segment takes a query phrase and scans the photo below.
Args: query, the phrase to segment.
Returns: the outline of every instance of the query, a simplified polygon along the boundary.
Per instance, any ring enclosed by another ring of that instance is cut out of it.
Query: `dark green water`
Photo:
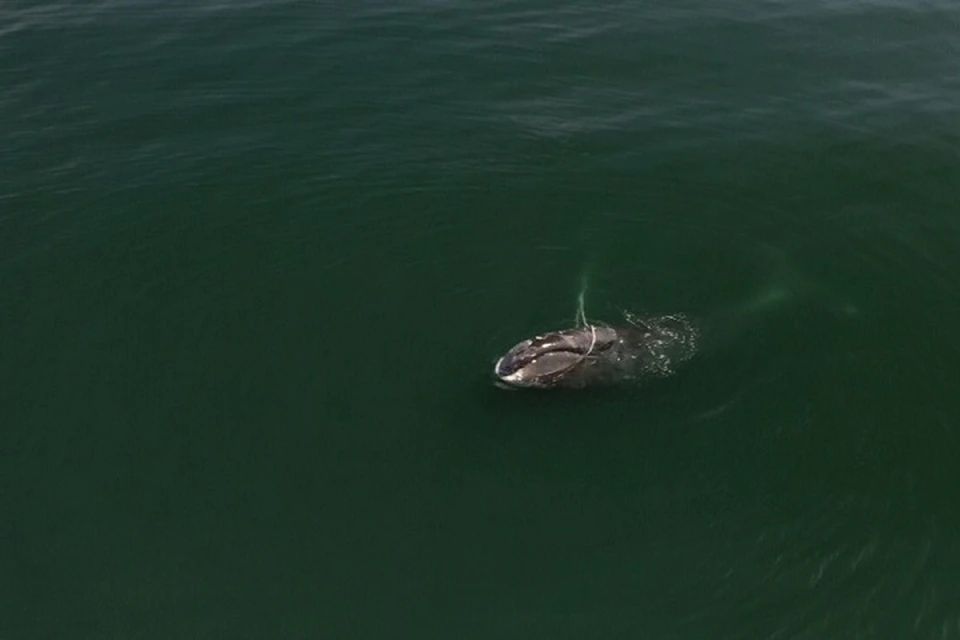
[[[960,5],[951,0],[848,2],[438,2],[163,2],[117,0],[83,3],[5,2],[0,16],[0,639],[53,638],[960,638],[960,296]],[[641,388],[573,395],[510,393],[491,386],[490,368],[503,349],[535,332],[571,324],[582,277],[591,316],[614,321],[617,307],[709,317],[733,307],[746,328],[672,378]],[[749,313],[742,302],[769,290],[787,292],[777,309]]]

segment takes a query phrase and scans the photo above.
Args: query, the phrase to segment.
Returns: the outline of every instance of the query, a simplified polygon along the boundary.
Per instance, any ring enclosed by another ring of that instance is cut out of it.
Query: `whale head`
[[[615,331],[609,327],[589,325],[584,327],[550,332],[517,343],[498,360],[494,368],[494,375],[502,385],[518,388],[548,388],[559,386],[577,374],[580,369],[593,363],[599,355],[608,350],[614,345],[618,337]]]

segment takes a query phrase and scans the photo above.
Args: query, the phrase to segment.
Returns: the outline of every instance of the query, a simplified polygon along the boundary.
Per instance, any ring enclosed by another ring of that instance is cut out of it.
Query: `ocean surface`
[[[0,4],[0,627],[1,639],[345,638],[960,639],[960,5],[956,0],[681,0],[301,1],[13,0]],[[594,321],[619,322],[622,313],[685,313],[725,328],[673,377],[617,389],[571,393],[508,392],[491,384],[492,363],[512,344],[541,331],[573,325],[580,293]]]

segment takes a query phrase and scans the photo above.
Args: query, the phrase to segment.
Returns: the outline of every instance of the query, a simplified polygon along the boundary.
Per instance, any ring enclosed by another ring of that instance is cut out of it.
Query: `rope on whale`
[[[578,295],[578,308],[575,320],[575,326],[579,328],[589,326],[591,331],[591,343],[586,353],[581,356],[581,361],[591,355],[596,343],[596,327],[587,320],[585,313],[585,297],[588,284],[586,272],[581,277],[581,286]]]

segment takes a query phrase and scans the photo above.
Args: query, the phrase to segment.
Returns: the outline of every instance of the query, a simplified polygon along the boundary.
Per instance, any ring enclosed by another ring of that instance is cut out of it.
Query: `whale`
[[[545,332],[517,343],[496,361],[493,373],[498,386],[507,388],[550,389],[582,389],[590,387],[605,387],[673,375],[681,365],[695,356],[699,352],[701,330],[697,323],[685,314],[651,315],[643,316],[623,311],[623,320],[617,324],[593,323]]]
[[[821,343],[823,336],[838,332],[838,319],[845,323],[859,315],[859,309],[851,302],[805,277],[795,263],[777,250],[765,249],[770,261],[767,271],[767,284],[745,299],[704,315],[693,316],[686,313],[638,314],[621,310],[622,319],[612,323],[588,321],[583,311],[583,294],[574,326],[542,332],[515,344],[496,360],[493,370],[494,383],[500,388],[521,389],[579,389],[641,383],[674,375],[687,363],[696,358],[732,357],[739,361],[758,348],[762,350],[763,338],[782,321],[808,328]],[[793,339],[798,339],[797,329],[791,328]]]

